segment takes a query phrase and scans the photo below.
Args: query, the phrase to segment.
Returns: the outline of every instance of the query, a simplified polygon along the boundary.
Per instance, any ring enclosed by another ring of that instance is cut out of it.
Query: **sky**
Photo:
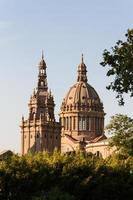
[[[20,152],[21,141],[20,126],[22,114],[26,118],[28,114],[28,104],[30,96],[37,84],[38,67],[37,66],[41,58],[42,48],[44,51],[44,55],[47,66],[48,85],[51,89],[54,95],[56,105],[55,112],[57,120],[60,110],[60,106],[63,99],[72,85],[76,82],[77,74],[77,67],[81,60],[81,54],[84,53],[84,61],[87,66],[88,74],[88,81],[95,89],[98,93],[104,105],[104,109],[106,114],[105,119],[105,125],[109,122],[111,116],[120,113],[133,117],[133,100],[128,95],[125,97],[126,103],[124,107],[119,107],[115,96],[116,94],[106,89],[106,87],[109,83],[110,79],[106,75],[107,70],[98,64],[102,61],[102,54],[105,48],[109,50],[120,39],[125,40],[124,36],[128,28],[133,28],[133,0],[113,0],[109,1],[105,0],[23,0],[0,0],[0,94],[0,151],[6,149],[10,149],[16,152]]]

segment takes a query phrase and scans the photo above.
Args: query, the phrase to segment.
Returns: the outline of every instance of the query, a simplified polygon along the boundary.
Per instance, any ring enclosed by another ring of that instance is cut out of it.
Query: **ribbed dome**
[[[99,98],[98,94],[96,92],[88,83],[82,82],[78,82],[73,86],[71,87],[65,99],[65,102],[68,106],[69,104],[82,103],[88,103],[90,99],[91,100],[100,101]]]
[[[104,132],[104,118],[105,112],[104,114],[103,104],[94,88],[89,84],[88,85],[87,72],[87,68],[85,64],[83,58],[83,54],[82,56],[81,62],[78,66],[78,70],[77,82],[71,87],[70,88],[62,102],[60,114],[61,130],[62,137],[61,139],[61,143],[62,149],[65,149],[65,151],[71,151],[79,149],[83,149],[89,141],[91,141],[95,138],[100,137],[98,136],[103,136]],[[79,143],[80,144],[84,145],[81,147],[79,147]]]
[[[93,87],[86,82],[81,81],[79,82],[78,82],[72,86],[64,99],[62,105],[61,110],[69,110],[69,108],[72,108],[73,111],[74,107],[75,107],[76,110],[76,105],[78,105],[78,109],[83,107],[87,109],[88,110],[103,111],[103,106],[97,93]]]
[[[78,72],[77,83],[72,86],[69,90],[66,96],[63,101],[61,108],[62,111],[72,111],[76,110],[95,111],[103,112],[103,106],[97,93],[93,87],[87,83],[87,70],[83,60],[83,54],[82,56],[82,60],[78,67]]]

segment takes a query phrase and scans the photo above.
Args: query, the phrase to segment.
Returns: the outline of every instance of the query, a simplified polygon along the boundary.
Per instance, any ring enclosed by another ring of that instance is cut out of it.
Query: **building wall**
[[[61,146],[61,128],[60,123],[55,121],[54,113],[54,109],[55,105],[54,102],[54,98],[50,90],[48,90],[47,78],[46,69],[46,64],[44,60],[43,54],[42,53],[42,58],[38,66],[39,70],[38,76],[38,80],[37,89],[33,91],[33,95],[32,93],[28,106],[29,106],[29,114],[28,119],[25,120],[22,116],[22,121],[20,126],[21,128],[21,138],[22,150],[22,154],[25,154],[29,152],[35,153],[41,151],[46,150],[50,152],[53,152],[55,148],[59,150],[60,150]]]
[[[22,154],[27,154],[25,153],[31,152],[33,153],[41,151],[46,150],[50,152],[54,151],[55,148],[59,150],[60,150],[61,139],[60,136],[60,124],[56,122],[48,123],[45,122],[40,125],[38,120],[37,122],[36,120],[35,125],[32,121],[29,123],[28,124],[26,120],[21,128],[22,140]]]
[[[85,64],[83,58],[83,54],[82,56],[81,62],[78,66],[78,73],[77,82],[71,87],[70,88],[66,94],[65,98],[64,98],[61,106],[60,117],[61,124],[62,130],[61,129],[62,139],[63,145],[65,145],[65,142],[63,142],[68,135],[70,136],[73,141],[73,149],[75,149],[75,144],[76,146],[75,139],[78,143],[82,144],[83,141],[87,142],[92,140],[97,137],[104,134],[104,116],[105,116],[103,104],[94,88],[89,84],[88,85],[87,74],[87,68]],[[68,145],[72,142],[68,141],[67,140],[66,146],[67,146],[66,150],[68,147]],[[79,147],[80,149],[80,144]]]
[[[86,152],[90,152],[98,156],[101,156],[102,158],[106,158],[114,153],[116,149],[115,147],[109,147],[109,143],[106,141],[102,141],[100,142],[89,144],[87,145],[85,149],[86,149]]]

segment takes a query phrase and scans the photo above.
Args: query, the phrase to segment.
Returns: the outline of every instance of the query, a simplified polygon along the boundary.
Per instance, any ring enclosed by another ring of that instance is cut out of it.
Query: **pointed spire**
[[[87,74],[86,65],[84,64],[84,60],[83,53],[81,57],[81,62],[78,67],[78,76],[77,81],[79,82],[80,81],[87,82]]]
[[[22,122],[24,122],[24,116],[22,114]]]
[[[42,49],[42,53],[41,60],[38,67],[39,67],[38,81],[38,85],[37,90],[39,89],[47,91],[48,87],[47,84],[47,80],[46,67],[47,67],[45,62],[44,59],[44,53]]]
[[[44,60],[44,51],[42,49],[41,61],[40,60],[38,67],[40,68],[38,69],[42,69],[46,68],[46,64]]]
[[[83,52],[82,54],[81,62],[83,65],[84,61]]]
[[[42,60],[44,60],[44,52],[42,48]]]

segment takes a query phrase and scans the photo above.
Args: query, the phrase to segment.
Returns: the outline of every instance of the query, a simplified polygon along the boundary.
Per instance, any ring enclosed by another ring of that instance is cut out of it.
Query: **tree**
[[[129,29],[125,35],[126,37],[126,41],[122,42],[124,41],[119,40],[117,41],[115,46],[111,48],[112,50],[112,52],[110,52],[106,49],[104,50],[103,55],[103,62],[99,63],[104,67],[106,66],[110,68],[109,69],[106,75],[109,76],[113,76],[114,80],[107,86],[107,89],[115,91],[117,94],[116,98],[118,98],[119,105],[124,105],[124,99],[123,95],[127,93],[129,93],[131,98],[132,96],[133,98],[133,29]]]
[[[69,200],[67,199],[72,200],[76,200],[74,196],[73,196],[68,193],[60,191],[61,190],[57,187],[52,188],[49,192],[48,190],[47,195],[42,195],[44,194],[37,196],[39,197],[32,197],[32,200]]]
[[[71,154],[62,154],[58,152],[54,152],[52,155],[47,152],[41,152],[34,155],[29,154],[21,157],[14,155],[8,159],[0,161],[0,199],[5,200],[68,200],[82,200],[86,199],[93,200],[118,200],[125,199],[132,200],[133,194],[133,157],[129,157],[125,160],[124,156],[117,155],[117,158],[112,156],[105,160],[102,159],[90,154],[86,154],[82,152],[78,152]]]
[[[111,146],[116,146],[117,149],[120,153],[133,156],[133,119],[132,119],[126,115],[118,114],[116,115],[111,117],[111,119],[110,123],[106,126],[106,130],[112,135],[112,139],[110,143]]]

